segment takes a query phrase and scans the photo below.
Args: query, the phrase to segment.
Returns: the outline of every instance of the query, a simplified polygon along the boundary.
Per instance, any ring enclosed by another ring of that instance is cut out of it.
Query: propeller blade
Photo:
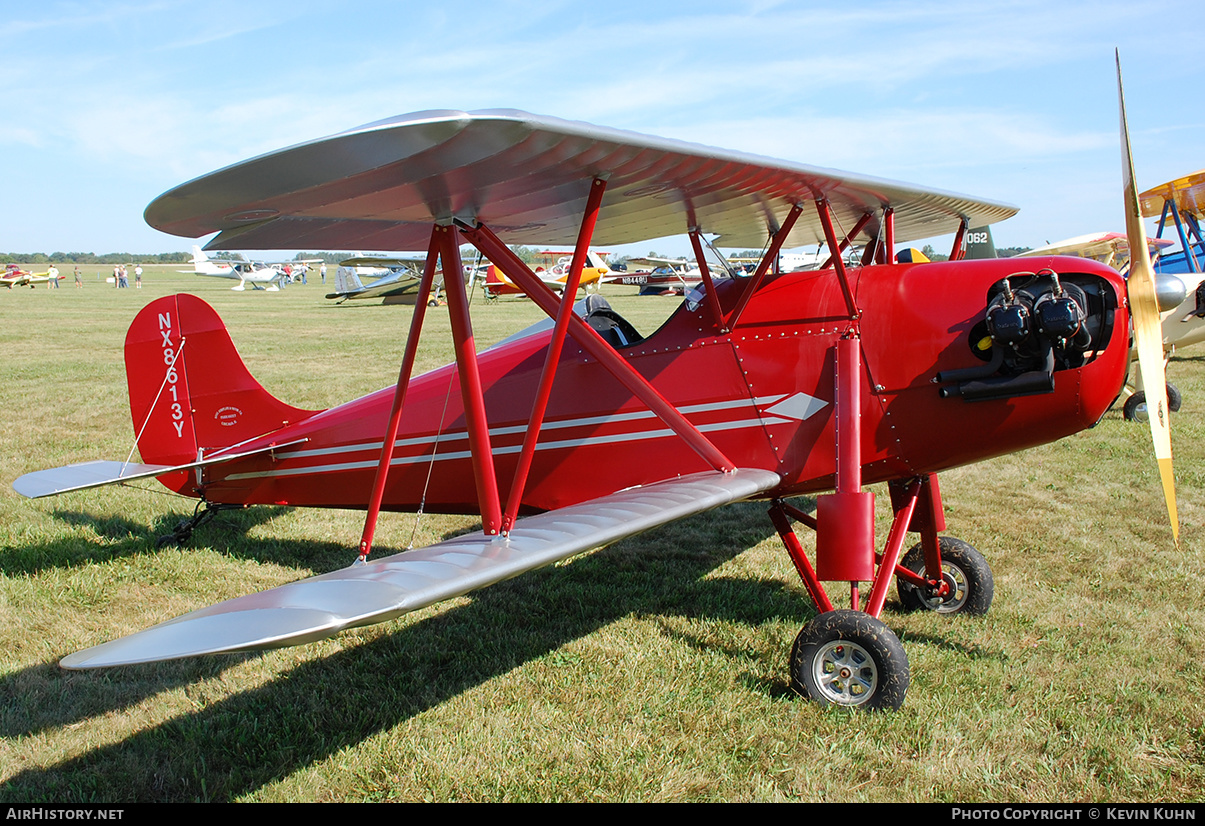
[[[1176,504],[1160,314],[1157,302],[1155,280],[1140,210],[1127,124],[1119,52],[1116,55],[1119,97],[1125,213],[1128,243],[1131,251],[1128,291],[1135,341],[1149,413],[1148,417],[1174,540],[1178,548],[1179,525]]]

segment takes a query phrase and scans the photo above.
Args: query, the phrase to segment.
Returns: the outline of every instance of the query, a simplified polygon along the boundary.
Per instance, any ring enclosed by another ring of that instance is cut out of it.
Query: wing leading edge
[[[1003,220],[1018,211],[1013,206],[938,190],[686,142],[510,110],[444,111],[405,115],[251,159],[188,182],[158,197],[145,211],[146,222],[163,231],[190,238],[220,231],[208,249],[366,248],[419,249],[428,245],[431,223],[453,220],[485,223],[508,244],[574,244],[592,178],[608,179],[593,243],[621,244],[683,233],[692,226],[719,235],[719,246],[760,247],[796,204],[826,197],[840,226],[850,227],[863,216],[889,206],[895,210],[895,238],[901,242],[955,232],[963,218],[973,227]],[[799,219],[784,247],[822,242],[825,231],[814,214]]]
[[[509,537],[489,537],[479,531],[433,545],[227,601],[174,619],[133,635],[68,656],[59,663],[69,669],[108,667],[209,654],[288,646],[322,639],[348,628],[382,622],[435,603],[608,544],[677,519],[766,492],[779,484],[780,477],[772,471],[743,468],[732,473],[704,472],[622,491],[574,506],[518,520]]]

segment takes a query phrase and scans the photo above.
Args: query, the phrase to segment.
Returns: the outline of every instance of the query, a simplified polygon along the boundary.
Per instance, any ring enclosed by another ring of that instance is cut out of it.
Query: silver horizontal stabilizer
[[[28,498],[38,498],[78,490],[158,476],[173,470],[172,466],[129,463],[114,461],[93,461],[34,472],[23,475],[13,482],[13,487],[16,492]]]
[[[217,464],[302,443],[308,440],[300,439],[284,443],[247,451],[220,454],[195,462],[174,466],[112,461],[94,461],[27,473],[15,480],[12,485],[16,492],[28,498],[40,498],[75,491],[155,477],[169,473]]]
[[[345,628],[378,623],[589,550],[595,549],[669,522],[770,490],[781,480],[775,472],[743,468],[732,473],[704,472],[618,492],[584,503],[519,520],[508,537],[493,537],[477,532],[371,563],[350,567],[211,606],[126,637],[65,657],[60,666],[73,669],[117,666],[193,656],[300,644],[328,637]]]

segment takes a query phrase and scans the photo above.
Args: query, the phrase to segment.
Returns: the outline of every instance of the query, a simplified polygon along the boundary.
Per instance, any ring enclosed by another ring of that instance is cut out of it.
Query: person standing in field
[[[58,282],[59,272],[55,266],[52,263],[47,273],[49,278],[48,283],[48,289],[58,289]]]
[[[321,264],[320,269],[321,281],[323,285],[325,285],[326,265],[325,260]]]
[[[135,280],[137,289],[141,289],[142,285],[142,273],[143,271],[140,265],[135,265]]]
[[[78,266],[75,266],[74,271],[74,284],[77,289],[82,288],[82,277]]]

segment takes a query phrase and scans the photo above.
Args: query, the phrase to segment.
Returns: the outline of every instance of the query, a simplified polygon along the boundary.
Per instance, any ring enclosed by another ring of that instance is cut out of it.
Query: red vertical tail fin
[[[313,415],[317,412],[291,407],[272,396],[252,377],[239,356],[219,316],[206,302],[192,295],[182,294],[161,298],[147,305],[135,318],[126,336],[125,353],[131,413],[139,453],[145,463],[173,465],[187,463],[212,454],[215,450],[238,444]],[[160,479],[171,488],[186,484],[189,474],[181,473]]]

